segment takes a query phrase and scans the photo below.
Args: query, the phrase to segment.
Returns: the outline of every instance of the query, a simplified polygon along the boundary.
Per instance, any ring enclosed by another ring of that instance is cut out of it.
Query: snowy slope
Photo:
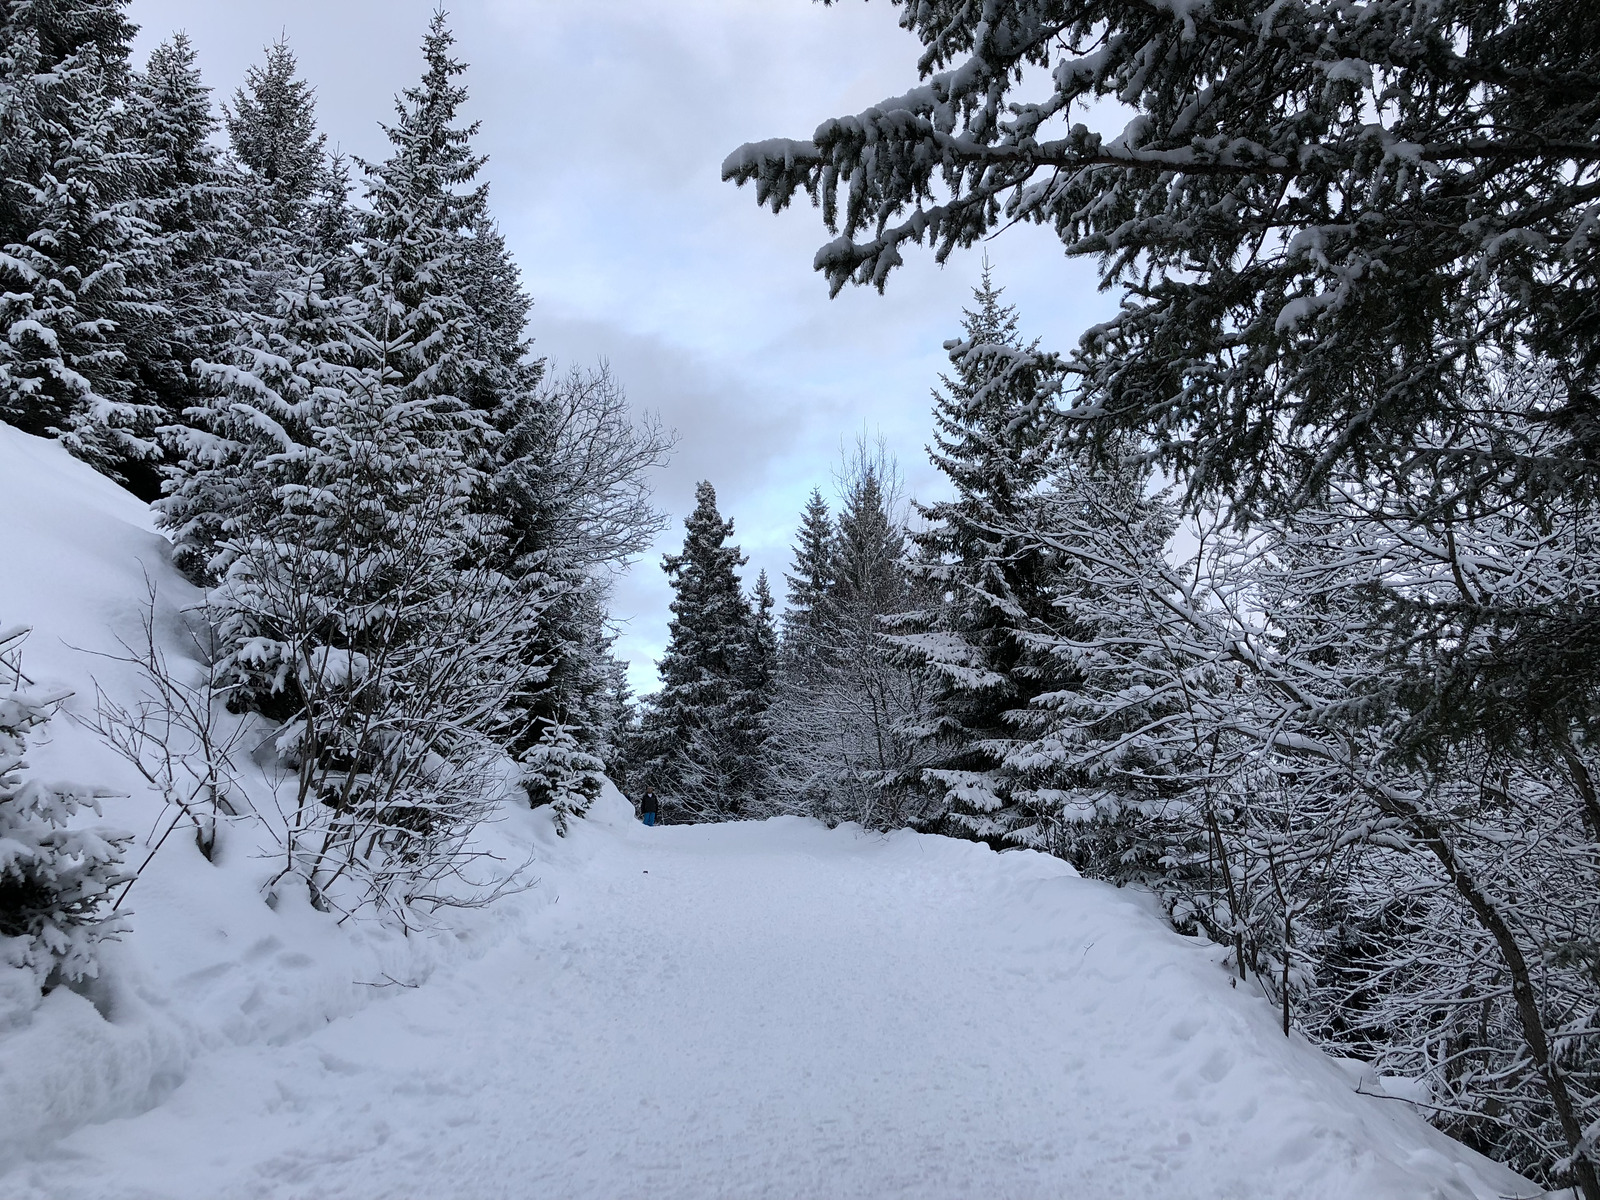
[[[0,1168],[87,1121],[144,1110],[178,1086],[197,1057],[219,1047],[282,1044],[374,1001],[371,980],[424,978],[441,962],[454,961],[515,919],[511,911],[464,914],[438,938],[406,938],[372,926],[342,927],[290,896],[275,912],[261,901],[260,883],[271,871],[259,832],[242,823],[224,831],[214,865],[182,834],[168,838],[128,897],[133,932],[104,956],[106,970],[85,996],[58,988],[33,1011],[0,1001]],[[133,669],[103,656],[141,637],[141,616],[153,586],[157,626],[169,654],[180,664],[185,652],[182,612],[199,594],[171,568],[166,541],[153,531],[147,506],[49,442],[0,424],[0,516],[7,531],[0,573],[0,626],[31,625],[23,666],[41,684],[74,688],[67,713],[92,713],[95,681],[124,702],[137,696],[140,685]],[[132,768],[64,713],[49,724],[47,740],[30,746],[29,760],[39,776],[108,786],[128,794],[105,805],[105,823],[138,832],[134,861],[172,818]],[[509,857],[526,834],[508,824],[489,832]],[[523,810],[507,814],[530,826],[534,816]]]
[[[248,826],[231,828],[213,865],[184,837],[168,841],[132,894],[134,932],[108,956],[106,978],[87,997],[59,989],[34,1010],[0,1013],[0,1195],[10,1200],[243,1200],[760,1197],[1310,1197],[1409,1200],[1537,1196],[1537,1189],[1434,1132],[1402,1101],[1357,1094],[1357,1079],[1298,1039],[1283,1039],[1260,997],[1230,986],[1212,948],[1177,937],[1128,894],[1076,878],[1061,862],[906,833],[883,839],[798,821],[643,830],[614,792],[563,841],[543,815],[512,807],[486,837],[509,862],[536,855],[541,885],[485,911],[457,914],[433,936],[405,938],[367,924],[340,926],[302,903],[266,908],[258,887],[269,868]],[[35,625],[28,661],[35,675],[75,687],[82,712],[94,678],[124,696],[137,685],[126,669],[89,653],[136,635],[147,575],[156,588],[158,624],[175,654],[192,590],[173,573],[142,506],[47,443],[0,427],[0,507],[18,538],[0,578],[0,622]],[[61,719],[33,759],[42,772],[124,788],[106,817],[144,835],[159,824],[160,805],[88,732]]]

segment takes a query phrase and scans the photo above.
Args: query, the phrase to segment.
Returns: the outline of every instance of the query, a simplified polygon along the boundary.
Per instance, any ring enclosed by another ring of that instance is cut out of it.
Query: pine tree
[[[737,545],[728,545],[734,522],[720,517],[713,486],[704,480],[696,487],[696,507],[687,520],[683,550],[662,560],[674,593],[668,648],[657,664],[663,688],[648,700],[633,774],[660,793],[666,814],[681,819],[715,819],[738,815],[748,799],[748,763],[756,721],[746,683],[753,617],[735,571],[746,562]]]
[[[317,131],[314,88],[298,77],[298,60],[284,39],[267,46],[265,64],[248,69],[244,86],[235,91],[232,105],[224,107],[224,119],[235,158],[247,168],[259,187],[257,226],[296,231],[304,226],[307,210],[324,182],[326,167],[324,161],[325,136]]]
[[[134,29],[124,16],[125,0],[35,1],[8,4],[0,16],[0,252],[0,419],[33,433],[58,435],[76,456],[153,494],[155,477],[145,464],[159,455],[152,434],[164,413],[140,385],[136,361],[147,317],[160,311],[154,289],[161,249],[141,217],[141,186],[150,163],[129,128],[127,104],[133,80],[127,53]]]
[[[1004,732],[983,747],[994,758],[988,774],[1007,803],[993,818],[1004,821],[1003,840],[1067,857],[1085,875],[1147,886],[1173,906],[1196,909],[1195,861],[1205,859],[1207,831],[1194,817],[1207,806],[1194,798],[1209,784],[1191,736],[1202,720],[1182,705],[1204,695],[1214,675],[1201,654],[1187,653],[1164,633],[1162,598],[1174,595],[1168,548],[1177,521],[1167,496],[1148,494],[1149,471],[1135,463],[1098,460],[1067,452],[1040,489],[1037,501],[1012,528],[1000,527],[1015,556],[1050,564],[1049,616],[1012,632],[1028,670],[1022,687],[1028,706],[1006,713]]]
[[[915,535],[915,568],[933,604],[905,615],[895,641],[903,654],[934,681],[934,719],[928,728],[934,759],[922,776],[958,828],[981,839],[1002,840],[1013,826],[1011,789],[1002,765],[1018,735],[1016,716],[1043,687],[1027,637],[1050,626],[1052,578],[1046,556],[1023,536],[1050,460],[1043,415],[1038,408],[1037,346],[1020,340],[1016,309],[1004,303],[986,261],[974,308],[963,311],[963,338],[948,345],[954,371],[935,392],[935,442],[929,457],[954,488],[956,498],[920,508],[926,526]]]
[[[758,201],[780,210],[802,189],[820,206],[830,239],[814,260],[835,291],[849,281],[883,288],[910,244],[927,244],[940,261],[1017,220],[1054,229],[1068,254],[1097,261],[1103,286],[1127,291],[1113,319],[1086,332],[1074,363],[1085,382],[1077,413],[1093,429],[1146,436],[1168,472],[1208,496],[1259,509],[1314,501],[1320,480],[1364,460],[1416,470],[1415,444],[1481,386],[1497,348],[1550,361],[1561,380],[1559,418],[1586,447],[1577,456],[1544,455],[1521,476],[1530,489],[1593,489],[1594,398],[1600,391],[1600,255],[1594,254],[1594,161],[1600,106],[1600,7],[1571,0],[1465,0],[1439,5],[1390,0],[1350,6],[1248,4],[1202,18],[1189,6],[1130,6],[1119,0],[1013,0],[1000,6],[960,0],[903,4],[901,22],[923,42],[922,85],[898,103],[822,123],[803,143],[774,138],[743,146],[724,162],[723,178],[755,183]],[[1497,467],[1437,444],[1425,460],[1466,487],[1495,479]],[[1113,100],[1131,110],[1125,133],[1108,137],[1069,117]]]
[[[792,569],[785,574],[787,602],[782,621],[782,651],[786,670],[803,676],[808,659],[817,651],[817,633],[823,618],[824,605],[833,585],[834,523],[820,488],[813,488],[802,515],[796,543],[792,547]]]
[[[155,48],[134,87],[133,110],[149,166],[143,185],[145,218],[154,227],[160,254],[159,290],[165,311],[151,325],[151,336],[141,348],[139,370],[146,389],[158,398],[163,410],[176,419],[197,400],[198,386],[190,368],[193,361],[217,357],[227,342],[248,287],[239,180],[224,165],[211,139],[217,126],[192,44],[181,32]]]
[[[282,507],[273,490],[286,481],[281,477],[311,445],[330,397],[359,386],[358,361],[366,340],[355,299],[325,293],[321,274],[312,272],[281,288],[274,311],[256,315],[237,332],[235,342],[218,361],[199,364],[199,376],[207,398],[188,411],[186,424],[169,431],[176,459],[166,495],[155,504],[156,516],[174,542],[174,563],[197,582],[210,585],[226,574],[234,557],[229,540]]]
[[[808,505],[791,584],[809,604],[786,628],[774,697],[768,716],[772,785],[778,808],[834,821],[853,820],[878,829],[922,822],[925,813],[912,794],[921,752],[914,732],[925,722],[924,686],[889,643],[889,621],[911,604],[915,585],[905,569],[905,529],[897,516],[898,472],[880,446],[875,451],[862,442],[840,470],[841,512],[834,526],[818,493]]]
[[[462,248],[462,295],[473,315],[473,356],[486,366],[468,399],[475,408],[497,414],[497,424],[502,428],[519,418],[513,398],[530,396],[543,379],[545,363],[533,355],[526,329],[532,300],[522,285],[521,274],[497,225],[485,215],[477,220]]]
[[[358,237],[357,215],[349,201],[353,186],[347,157],[336,153],[329,156],[306,216],[312,253],[325,263],[324,272],[337,269]],[[329,283],[337,285],[339,278],[330,275]]]
[[[129,879],[122,868],[124,854],[134,835],[99,827],[84,827],[75,819],[82,808],[99,812],[100,791],[75,785],[47,784],[27,776],[26,739],[46,724],[64,696],[43,694],[28,686],[18,661],[27,628],[0,629],[0,967],[21,971],[28,993],[97,975],[96,944],[125,930],[125,921],[106,908],[112,890]],[[0,997],[13,989],[0,986]]]
[[[604,763],[598,757],[583,750],[571,730],[556,722],[548,722],[544,726],[537,742],[522,755],[523,784],[534,807],[550,805],[557,833],[565,837],[573,819],[584,816],[604,783]]]
[[[358,291],[369,314],[369,333],[384,359],[386,372],[407,399],[427,401],[434,412],[461,411],[469,404],[472,381],[487,369],[474,336],[475,319],[466,294],[466,243],[486,219],[487,185],[475,182],[485,159],[471,148],[478,124],[456,125],[457,110],[467,100],[466,88],[456,81],[467,68],[451,54],[454,40],[442,11],[435,13],[423,43],[425,75],[396,101],[397,122],[383,127],[392,147],[390,156],[378,164],[358,160],[366,177],[366,207],[358,254],[361,270]]]
[[[778,636],[774,617],[775,601],[766,572],[761,570],[749,600],[750,624],[740,677],[742,694],[736,697],[736,707],[745,722],[744,769],[740,789],[746,797],[744,811],[751,816],[768,812],[774,789],[773,732],[770,716],[776,693],[778,669]]]
[[[751,620],[750,644],[747,653],[746,688],[760,699],[769,695],[777,664],[777,633],[774,617],[775,601],[766,572],[762,570],[758,575],[750,600]]]

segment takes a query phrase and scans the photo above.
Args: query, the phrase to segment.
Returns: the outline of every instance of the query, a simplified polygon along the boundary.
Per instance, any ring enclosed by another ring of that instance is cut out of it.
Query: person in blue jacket
[[[652,826],[656,823],[658,811],[658,798],[652,789],[646,788],[641,801],[641,819],[644,825]]]

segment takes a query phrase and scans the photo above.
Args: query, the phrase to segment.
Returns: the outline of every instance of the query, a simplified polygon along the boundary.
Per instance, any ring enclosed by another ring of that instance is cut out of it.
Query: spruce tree
[[[894,620],[915,602],[918,590],[906,567],[906,534],[902,519],[892,511],[899,486],[897,468],[882,452],[872,455],[862,444],[847,472],[830,565],[832,583],[820,606],[820,693],[828,696],[833,715],[834,811],[871,827],[891,827],[923,821],[923,806],[910,795],[924,754],[916,741],[927,719],[922,683],[887,639]]]
[[[910,605],[917,586],[905,567],[905,529],[897,513],[898,475],[892,460],[861,443],[840,470],[841,509],[837,524],[829,521],[819,493],[813,493],[796,551],[797,568],[789,583],[805,604],[786,626],[775,694],[767,720],[776,806],[833,822],[851,820],[879,829],[921,822],[925,814],[913,793],[921,751],[915,732],[925,723],[924,684],[889,642],[890,622]]]
[[[400,907],[456,854],[485,805],[485,762],[513,748],[525,718],[513,705],[524,647],[535,637],[545,597],[539,577],[499,570],[506,530],[480,510],[495,433],[461,393],[473,374],[472,321],[453,254],[482,198],[481,188],[465,192],[477,164],[450,121],[461,98],[445,34],[437,21],[426,45],[429,70],[421,87],[407,91],[390,158],[369,168],[369,210],[335,277],[352,285],[351,294],[327,296],[321,270],[304,271],[297,287],[280,291],[282,314],[238,347],[234,360],[207,368],[222,394],[188,461],[238,456],[230,476],[213,469],[194,472],[174,497],[193,500],[202,536],[215,524],[215,550],[206,566],[220,576],[208,602],[234,703],[285,721],[274,747],[298,780],[292,837],[305,852],[290,864],[328,904],[341,855],[361,865],[370,885],[361,902]],[[280,353],[263,353],[255,343],[283,341]]]
[[[802,515],[796,541],[792,548],[792,569],[785,574],[787,602],[782,621],[782,652],[786,670],[803,675],[807,663],[818,650],[817,635],[824,613],[824,606],[833,584],[834,523],[820,488],[813,488]]]
[[[1594,250],[1597,132],[1600,127],[1600,7],[1572,0],[1457,0],[1442,4],[1381,0],[1355,5],[1129,5],[1120,0],[922,0],[900,3],[902,25],[920,40],[923,85],[906,89],[902,101],[819,124],[805,142],[772,138],[744,146],[724,162],[723,178],[755,184],[759,201],[781,210],[803,189],[821,209],[830,239],[813,260],[835,291],[849,281],[883,288],[911,243],[928,245],[939,261],[1017,220],[1052,228],[1068,254],[1096,261],[1104,288],[1127,290],[1114,318],[1085,332],[1073,364],[1085,382],[1076,411],[1090,430],[1145,435],[1167,471],[1203,494],[1260,510],[1313,502],[1327,478],[1366,461],[1413,471],[1425,462],[1467,489],[1498,479],[1501,459],[1459,454],[1448,438],[1419,451],[1438,422],[1450,423],[1502,352],[1547,360],[1561,383],[1556,417],[1583,449],[1514,464],[1528,496],[1557,486],[1592,495],[1600,427],[1591,417],[1600,384],[1600,257]],[[1130,112],[1124,133],[1108,137],[1078,118],[1113,100]]]
[[[541,731],[538,741],[520,757],[524,767],[523,784],[534,807],[550,806],[557,833],[565,837],[573,819],[584,816],[604,783],[604,764],[601,759],[583,749],[570,729],[556,722],[546,722]]]
[[[905,615],[895,641],[904,655],[932,679],[934,718],[927,728],[933,760],[923,773],[924,782],[946,809],[956,828],[983,839],[1004,839],[1012,824],[1010,787],[1001,764],[1018,736],[1017,715],[1042,688],[1038,659],[1029,651],[1029,636],[1048,628],[1051,617],[1051,578],[1045,554],[1022,537],[1050,456],[1042,416],[1037,407],[1036,345],[1022,342],[1015,308],[1005,304],[986,262],[973,308],[963,311],[962,338],[948,345],[954,371],[935,392],[935,441],[929,457],[954,488],[955,497],[920,508],[925,525],[915,536],[915,569],[925,587],[928,604]]]
[[[0,418],[29,432],[59,436],[76,456],[153,494],[154,474],[146,465],[159,454],[152,435],[164,413],[137,378],[146,321],[161,310],[155,288],[161,248],[141,215],[142,189],[150,161],[128,125],[132,76],[127,50],[135,29],[126,19],[124,0],[61,0],[8,4],[0,14]]]
[[[768,812],[773,792],[773,734],[770,713],[776,694],[778,670],[778,635],[774,617],[775,601],[766,572],[761,570],[749,600],[750,625],[740,678],[742,693],[735,702],[744,724],[745,755],[741,790],[746,797],[745,812],[753,816]]]
[[[81,786],[47,783],[30,776],[24,756],[28,739],[43,730],[65,696],[47,694],[31,686],[21,671],[20,656],[27,628],[0,628],[0,972],[19,971],[26,991],[33,992],[97,975],[96,944],[126,930],[125,921],[107,906],[114,889],[132,878],[124,870],[123,858],[135,835],[102,827],[84,827],[79,814],[84,808],[98,813],[102,791]],[[0,980],[0,996],[13,990]]]
[[[685,522],[686,534],[682,552],[665,556],[662,563],[674,592],[667,650],[657,665],[663,687],[648,700],[633,775],[660,793],[666,813],[678,819],[703,820],[738,816],[748,799],[748,761],[755,724],[747,678],[754,620],[735,571],[746,562],[737,545],[728,544],[734,522],[721,518],[712,484],[702,481],[696,488],[696,507]]]
[[[750,600],[751,620],[751,633],[747,653],[746,686],[759,700],[770,693],[777,662],[777,634],[774,616],[775,601],[766,572],[762,570],[758,575]]]
[[[454,81],[464,68],[450,56],[451,36],[437,15],[424,42],[425,78],[398,101],[400,120],[390,128],[391,157],[366,167],[368,202],[357,245],[343,252],[336,274],[353,293],[328,295],[317,263],[299,267],[290,285],[277,288],[276,310],[246,324],[227,358],[201,367],[214,395],[182,436],[183,461],[161,513],[177,544],[177,559],[194,577],[223,584],[212,598],[241,703],[271,711],[293,710],[294,646],[275,629],[291,619],[275,607],[292,602],[298,613],[326,607],[325,635],[338,647],[369,653],[373,637],[426,637],[426,629],[398,628],[382,610],[385,591],[403,585],[378,564],[411,551],[396,540],[427,533],[440,572],[481,561],[505,535],[470,511],[486,482],[485,457],[493,433],[457,391],[473,375],[473,315],[463,293],[456,251],[483,211],[483,188],[471,186],[481,160],[470,151],[470,132],[451,123],[466,92]],[[291,578],[306,594],[286,600],[281,593]]]
[[[134,87],[133,110],[149,166],[144,182],[144,215],[156,234],[159,251],[159,289],[165,311],[151,324],[151,336],[141,348],[139,371],[143,383],[172,418],[179,418],[197,400],[198,387],[190,366],[198,359],[214,359],[227,342],[246,297],[248,281],[240,183],[211,141],[217,125],[192,45],[181,32],[155,48]]]
[[[1050,564],[1049,613],[1014,633],[1027,668],[1020,691],[1028,703],[1005,714],[1005,731],[984,747],[994,760],[989,775],[1007,803],[991,820],[1004,821],[1003,840],[1067,857],[1084,875],[1146,885],[1175,909],[1181,903],[1193,914],[1195,894],[1214,881],[1196,813],[1206,810],[1208,779],[1195,742],[1170,733],[1174,726],[1194,727],[1193,715],[1184,708],[1217,684],[1217,674],[1163,634],[1164,600],[1175,596],[1169,546],[1177,521],[1168,496],[1149,493],[1150,471],[1138,463],[1065,452],[1021,520],[1002,530],[1016,557]]]
[[[303,454],[314,442],[325,399],[356,385],[358,363],[369,350],[361,302],[351,294],[361,267],[352,251],[358,231],[348,200],[348,174],[343,175],[335,195],[314,195],[323,139],[316,131],[313,89],[296,75],[296,59],[283,41],[269,47],[265,65],[251,68],[224,117],[241,176],[235,180],[237,224],[229,248],[239,256],[241,294],[227,297],[231,308],[216,317],[232,326],[229,341],[200,356],[195,372],[198,393],[182,423],[167,429],[172,468],[155,510],[174,543],[174,562],[199,584],[214,584],[226,574],[238,551],[231,540],[280,508],[270,493],[282,483],[274,456]],[[270,702],[250,685],[237,701],[250,706]]]
[[[287,230],[301,228],[307,207],[323,182],[325,136],[317,131],[314,88],[298,76],[297,58],[282,38],[267,48],[264,64],[248,69],[244,86],[236,90],[231,105],[224,108],[224,118],[234,155],[258,184],[259,223]]]
[[[467,241],[487,216],[487,184],[475,182],[485,160],[471,146],[478,124],[457,125],[457,111],[468,96],[459,78],[467,68],[452,53],[454,39],[442,11],[435,13],[423,43],[425,70],[422,80],[396,100],[396,123],[383,126],[392,148],[389,158],[377,163],[358,161],[366,177],[366,202],[358,254],[361,270],[358,292],[369,315],[369,333],[389,375],[407,399],[425,400],[436,413],[466,409],[472,380],[486,369],[473,332],[475,317],[466,295],[463,265]]]

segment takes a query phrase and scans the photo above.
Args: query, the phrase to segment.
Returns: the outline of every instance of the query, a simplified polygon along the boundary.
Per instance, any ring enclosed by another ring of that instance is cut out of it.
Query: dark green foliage
[[[1339,463],[1440,461],[1469,480],[1501,455],[1445,444],[1418,451],[1414,435],[1455,412],[1482,376],[1484,352],[1528,349],[1556,365],[1562,389],[1552,416],[1574,432],[1576,456],[1516,461],[1528,483],[1592,481],[1600,429],[1593,414],[1600,369],[1600,265],[1592,207],[1600,198],[1600,9],[1581,0],[1464,0],[1330,5],[1304,0],[1161,6],[1106,0],[934,0],[902,6],[901,24],[922,40],[924,85],[897,102],[820,125],[811,141],[753,143],[728,158],[724,177],[757,183],[759,200],[781,209],[802,188],[821,204],[828,227],[845,235],[816,256],[834,291],[850,280],[883,286],[907,242],[929,242],[940,259],[1018,218],[1055,228],[1069,254],[1097,257],[1104,283],[1126,291],[1118,316],[1085,334],[1074,364],[1082,383],[1079,414],[1152,438],[1161,457],[1200,493],[1223,493],[1251,507],[1299,502]],[[1123,134],[1107,138],[1076,122],[1111,97],[1134,112]]]
[[[954,488],[955,498],[920,507],[925,526],[916,534],[914,568],[923,583],[928,606],[906,614],[898,624],[895,645],[932,681],[932,716],[926,729],[931,760],[923,773],[923,782],[959,831],[982,838],[1002,841],[1018,819],[1008,775],[1001,769],[1030,700],[1049,683],[1028,639],[1051,629],[1052,577],[1045,550],[1025,534],[1039,502],[1038,487],[1051,462],[1044,422],[1036,406],[1038,347],[1021,341],[1015,308],[1004,304],[986,263],[973,308],[964,312],[961,339],[948,344],[954,372],[935,393],[933,462]]]
[[[149,484],[154,478],[142,465],[157,456],[152,434],[164,414],[139,377],[138,365],[151,320],[159,320],[160,243],[142,220],[142,201],[153,167],[129,116],[133,76],[127,57],[134,28],[126,19],[123,0],[13,0],[0,11],[0,337],[0,418],[31,433],[59,435],[74,453],[113,475]]]
[[[232,105],[224,108],[224,117],[234,155],[259,184],[262,216],[282,230],[299,229],[306,210],[325,179],[324,148],[326,139],[316,128],[314,88],[297,76],[297,59],[282,38],[267,48],[264,65],[249,68],[244,86],[235,91]]]
[[[762,678],[769,675],[772,638],[770,591],[761,602],[764,610],[755,614],[742,592],[735,570],[746,562],[737,545],[728,544],[734,522],[720,517],[712,484],[701,481],[696,490],[696,509],[685,521],[686,535],[682,552],[664,557],[663,567],[675,592],[667,652],[657,664],[663,688],[648,701],[630,774],[636,787],[650,787],[662,796],[664,820],[702,820],[735,817],[747,812],[762,796],[764,714],[768,701]]]
[[[833,585],[833,522],[820,488],[814,488],[803,511],[796,541],[793,547],[793,568],[784,575],[787,586],[787,605],[782,619],[785,648],[798,653],[804,652],[807,642],[806,634],[818,627],[823,615],[823,606]]]

